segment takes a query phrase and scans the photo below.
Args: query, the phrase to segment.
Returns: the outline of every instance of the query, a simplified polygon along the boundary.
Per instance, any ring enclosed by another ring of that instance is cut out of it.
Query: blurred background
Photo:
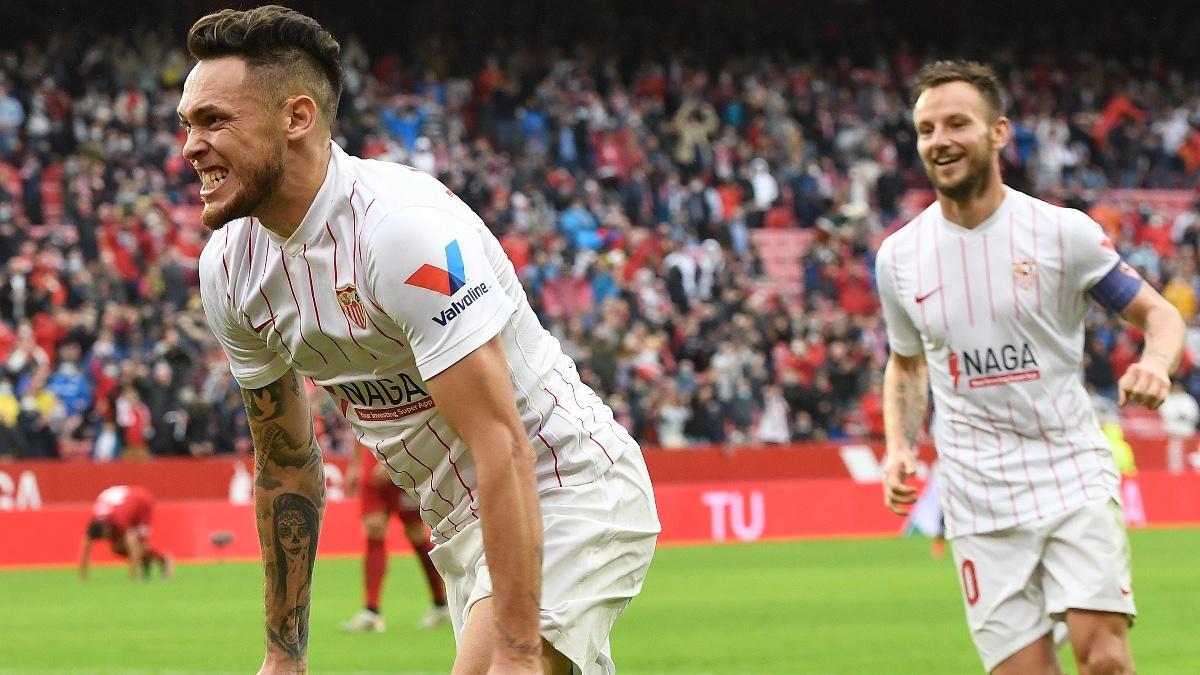
[[[1175,402],[1164,414],[1117,408],[1115,382],[1138,354],[1142,336],[1097,308],[1088,319],[1084,378],[1103,421],[1117,425],[1136,458],[1149,525],[1199,522],[1195,396],[1200,395],[1197,258],[1200,235],[1200,11],[1186,3],[1109,8],[1087,2],[1016,2],[983,8],[975,3],[840,1],[449,2],[434,3],[290,3],[324,24],[341,42],[346,86],[332,134],[350,154],[413,165],[436,176],[479,213],[503,243],[539,316],[644,448],[659,489],[667,539],[692,542],[895,532],[900,526],[877,500],[882,430],[880,379],[888,348],[872,276],[878,243],[933,200],[915,148],[907,89],[923,62],[966,56],[991,62],[1007,89],[1015,136],[1001,158],[1009,186],[1086,212],[1101,224],[1126,260],[1178,308],[1190,326]],[[0,564],[60,564],[74,559],[87,505],[106,485],[145,484],[163,500],[184,557],[220,558],[209,534],[238,527],[249,488],[249,437],[239,392],[200,311],[195,264],[208,234],[199,222],[198,178],[179,154],[183,138],[174,111],[190,65],[183,38],[195,18],[230,3],[186,0],[168,3],[4,3],[0,8],[0,534],[34,536],[42,553],[7,548]],[[330,399],[311,397],[336,499],[349,443]],[[350,553],[360,544],[352,510],[345,510],[343,530],[321,545]]]
[[[882,433],[878,383],[887,348],[873,287],[873,252],[882,236],[922,209],[931,198],[915,148],[905,87],[922,62],[952,55],[987,59],[1003,74],[1017,133],[1004,155],[1006,181],[1018,189],[1087,211],[1103,225],[1126,258],[1193,320],[1196,314],[1197,170],[1200,164],[1200,80],[1195,71],[1200,25],[1174,10],[1091,12],[1084,3],[1020,3],[982,22],[964,6],[917,3],[901,14],[882,2],[814,3],[517,3],[509,8],[473,1],[404,8],[368,2],[359,17],[313,3],[297,3],[341,37],[347,83],[333,135],[349,153],[413,165],[436,175],[472,206],[502,239],[538,313],[639,440],[651,446],[871,438]],[[20,458],[237,453],[248,448],[240,398],[199,311],[195,267],[206,234],[198,221],[198,180],[179,154],[182,136],[173,111],[190,64],[182,39],[191,20],[221,3],[181,2],[163,6],[11,7],[0,34],[0,191],[0,454]],[[1139,337],[1098,312],[1090,323],[1086,379],[1101,397],[1115,398],[1114,382],[1135,355]],[[1190,357],[1179,374],[1190,394],[1200,393]],[[324,447],[342,453],[339,438]]]

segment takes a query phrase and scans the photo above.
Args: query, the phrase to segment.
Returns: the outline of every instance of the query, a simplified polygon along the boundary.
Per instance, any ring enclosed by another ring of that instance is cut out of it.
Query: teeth
[[[224,181],[228,174],[224,173],[211,172],[209,173],[203,173],[200,177],[203,185],[207,187],[215,187]]]

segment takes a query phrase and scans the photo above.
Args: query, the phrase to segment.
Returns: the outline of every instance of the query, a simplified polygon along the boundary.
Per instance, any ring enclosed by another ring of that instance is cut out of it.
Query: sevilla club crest
[[[1037,275],[1036,262],[1032,260],[1020,260],[1012,263],[1012,271],[1014,283],[1020,288],[1024,290],[1028,290],[1034,287]]]
[[[361,329],[365,329],[367,324],[367,317],[365,307],[354,284],[348,284],[335,289],[335,293],[342,310],[346,317]]]

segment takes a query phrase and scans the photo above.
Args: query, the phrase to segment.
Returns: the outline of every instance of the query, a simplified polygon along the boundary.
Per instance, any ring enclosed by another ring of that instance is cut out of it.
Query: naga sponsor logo
[[[427,398],[401,406],[377,409],[373,408],[354,408],[359,420],[366,422],[393,421],[400,419],[416,413],[432,409],[435,405],[432,398]]]
[[[963,350],[960,354],[951,350],[948,362],[949,371],[953,379],[953,386],[956,390],[961,377],[965,377],[969,388],[976,388],[1036,380],[1040,378],[1039,364],[1033,351],[1027,342],[1019,346],[1007,344],[998,348],[988,347],[983,349]]]
[[[332,395],[340,399],[343,415],[351,404],[355,406],[355,412],[360,420],[369,422],[397,420],[435,407],[433,400],[423,388],[409,375],[401,373],[392,377],[343,383],[323,387]]]
[[[451,321],[455,319],[475,302],[490,290],[486,282],[477,285],[468,290],[462,299],[453,301],[450,307],[441,311],[439,316],[432,317],[432,320],[442,326],[446,326]]]

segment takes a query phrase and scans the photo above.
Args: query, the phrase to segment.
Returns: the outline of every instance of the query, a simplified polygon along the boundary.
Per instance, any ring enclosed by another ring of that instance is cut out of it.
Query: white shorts
[[[1132,594],[1130,552],[1120,505],[1114,499],[1096,500],[1071,511],[998,532],[964,535],[951,541],[972,637],[987,672],[1023,648],[1052,631],[1056,621],[1063,621],[1067,609],[1082,609],[1127,614],[1131,622],[1136,612]]]
[[[546,490],[539,494],[544,527],[543,542],[544,556],[540,634],[575,665],[575,672],[586,675],[615,673],[608,638],[612,626],[633,597],[639,593],[650,564],[660,527],[649,477],[640,451],[629,447],[609,470],[591,483]],[[481,526],[478,520],[430,553],[444,580],[456,642],[460,641],[468,613],[476,602],[494,594],[484,550]]]

